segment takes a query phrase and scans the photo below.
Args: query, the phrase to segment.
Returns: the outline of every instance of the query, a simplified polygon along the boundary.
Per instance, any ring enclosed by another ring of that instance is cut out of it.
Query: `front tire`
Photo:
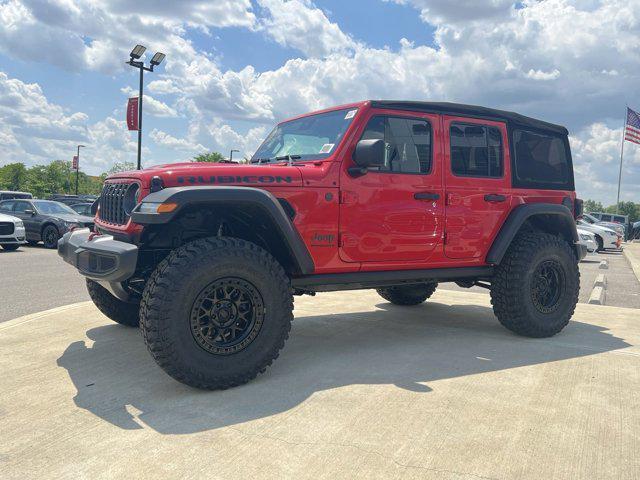
[[[434,282],[422,284],[397,286],[377,289],[377,293],[384,299],[396,305],[410,306],[420,304],[426,301],[435,291],[438,284]]]
[[[597,247],[596,252],[599,252],[604,251],[604,245],[603,240],[600,236],[596,235],[596,237]]]
[[[562,330],[568,323],[573,314],[578,300],[580,277],[575,255],[570,245],[565,240],[549,234],[537,232],[527,232],[518,235],[509,248],[502,261],[496,269],[491,287],[491,299],[495,315],[503,326],[520,335],[538,338],[553,336]]]
[[[264,371],[276,359],[288,336],[293,318],[293,300],[289,278],[274,257],[255,244],[239,239],[227,237],[202,239],[191,242],[175,250],[159,264],[146,285],[141,305],[141,327],[146,345],[154,360],[173,378],[192,387],[214,390],[228,388],[246,383]]]
[[[60,236],[57,228],[53,225],[47,225],[43,230],[42,234],[42,238],[45,248],[52,249],[57,248],[57,243]]]
[[[9,251],[13,251],[17,250],[20,246],[19,244],[6,244],[2,245],[3,250]]]
[[[139,324],[139,303],[131,303],[125,302],[115,297],[106,289],[96,282],[88,279],[86,281],[87,289],[92,300],[96,307],[106,316],[115,322],[122,325],[130,327],[137,327]]]

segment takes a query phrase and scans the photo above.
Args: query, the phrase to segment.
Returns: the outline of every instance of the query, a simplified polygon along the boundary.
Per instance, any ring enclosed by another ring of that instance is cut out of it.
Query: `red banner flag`
[[[78,156],[76,155],[77,156],[73,156],[72,165],[72,169],[78,170],[79,167]]]
[[[139,120],[138,113],[138,109],[139,101],[138,97],[132,97],[134,98],[129,98],[127,108],[127,122],[128,130],[132,131],[136,131],[139,129],[138,120]]]

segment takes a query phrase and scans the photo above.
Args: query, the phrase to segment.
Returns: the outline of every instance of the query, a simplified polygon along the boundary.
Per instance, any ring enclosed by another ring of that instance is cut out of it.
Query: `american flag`
[[[638,144],[640,144],[640,115],[632,109],[627,108],[627,117],[625,129],[625,140]]]

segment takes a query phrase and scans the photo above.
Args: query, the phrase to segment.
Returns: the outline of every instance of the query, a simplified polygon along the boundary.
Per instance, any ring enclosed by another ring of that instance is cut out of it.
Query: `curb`
[[[594,287],[598,287],[599,286],[605,288],[606,288],[606,276],[603,274],[599,274],[596,278],[594,282]]]
[[[588,304],[597,305],[604,305],[606,296],[606,291],[604,287],[600,286],[594,287],[588,300]]]

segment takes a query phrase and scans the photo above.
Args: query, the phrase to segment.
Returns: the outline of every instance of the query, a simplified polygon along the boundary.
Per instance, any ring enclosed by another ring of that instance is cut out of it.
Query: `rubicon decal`
[[[225,176],[182,176],[177,178],[177,182],[180,184],[235,184],[239,183],[252,184],[269,184],[292,183],[292,177],[288,176],[270,176],[266,175],[260,176],[251,175],[245,176],[234,176],[229,175]]]

